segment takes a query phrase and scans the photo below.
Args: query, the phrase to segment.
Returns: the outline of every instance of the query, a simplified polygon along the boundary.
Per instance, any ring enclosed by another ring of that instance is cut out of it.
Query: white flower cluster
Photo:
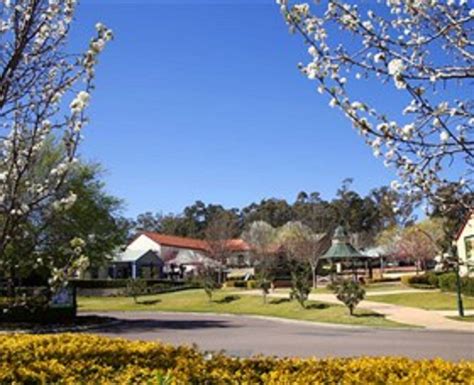
[[[90,98],[90,94],[88,92],[84,91],[80,91],[77,95],[75,99],[71,102],[70,107],[71,111],[74,113],[79,113],[83,111],[87,106],[89,102]]]
[[[69,195],[59,200],[53,202],[52,206],[54,210],[58,211],[62,211],[70,209],[75,203],[77,199],[77,195],[76,194],[71,192]]]

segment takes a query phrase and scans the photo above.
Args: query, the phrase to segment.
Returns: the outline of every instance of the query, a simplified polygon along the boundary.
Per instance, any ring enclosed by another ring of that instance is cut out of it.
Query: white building
[[[461,264],[460,271],[461,275],[472,274],[474,269],[474,211],[471,211],[457,234],[455,242],[456,242],[457,251]]]
[[[218,262],[209,257],[209,244],[204,240],[175,236],[161,234],[154,232],[142,232],[127,246],[126,251],[131,254],[137,253],[139,254],[150,250],[156,253],[164,263],[164,272],[170,274],[192,274],[195,270],[201,266],[217,266]],[[238,267],[249,266],[249,256],[250,248],[243,240],[237,239],[227,240],[229,249],[231,253],[226,265]]]

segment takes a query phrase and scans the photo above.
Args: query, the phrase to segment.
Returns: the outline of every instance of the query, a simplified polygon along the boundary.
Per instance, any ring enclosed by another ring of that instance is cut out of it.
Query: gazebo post
[[[351,264],[352,274],[352,279],[357,282],[358,278],[358,275],[355,262],[358,260],[364,260],[365,256],[360,253],[350,242],[347,234],[342,226],[339,226],[334,233],[331,246],[328,250],[321,258],[322,259],[329,260],[331,267],[331,282],[334,282],[334,273],[333,271],[334,263],[342,263],[343,261]]]
[[[354,260],[355,259],[351,258],[351,264],[353,279],[354,282],[357,282],[357,272],[355,268],[355,265]]]

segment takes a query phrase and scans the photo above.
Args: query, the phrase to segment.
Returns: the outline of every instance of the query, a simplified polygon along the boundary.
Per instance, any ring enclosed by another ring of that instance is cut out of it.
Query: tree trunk
[[[312,285],[313,289],[316,289],[317,287],[317,266],[311,266],[312,268]]]

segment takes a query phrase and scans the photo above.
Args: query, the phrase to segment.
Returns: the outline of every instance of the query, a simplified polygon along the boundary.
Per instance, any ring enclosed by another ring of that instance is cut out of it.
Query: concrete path
[[[458,316],[458,311],[456,310],[436,310],[432,312],[435,312],[444,316]],[[464,312],[465,316],[469,316],[474,315],[474,310],[464,310]]]
[[[385,315],[387,319],[406,324],[423,327],[427,329],[440,330],[452,330],[459,331],[474,332],[474,323],[452,320],[437,312],[416,308],[363,300],[358,306],[358,308],[369,310]],[[309,297],[310,300],[336,304],[341,304],[334,294],[310,294]],[[273,293],[268,296],[279,298],[288,298],[288,293]],[[261,295],[261,291],[254,290],[246,292],[239,292],[239,294],[257,295]]]
[[[428,293],[433,292],[432,290],[412,289],[406,289],[404,290],[385,290],[375,291],[377,290],[372,291],[368,291],[366,292],[366,296],[372,296],[397,294],[418,293]]]
[[[220,351],[225,350],[227,354],[242,357],[252,356],[257,354],[298,357],[321,357],[336,356],[340,357],[361,356],[405,356],[415,358],[434,358],[439,357],[449,360],[474,360],[474,334],[461,332],[434,331],[411,329],[376,329],[364,327],[354,327],[313,324],[306,322],[278,320],[260,317],[186,313],[132,312],[108,312],[95,314],[115,317],[123,321],[118,324],[95,330],[93,333],[111,337],[119,337],[137,340],[162,341],[176,345],[195,344],[202,350]]]

